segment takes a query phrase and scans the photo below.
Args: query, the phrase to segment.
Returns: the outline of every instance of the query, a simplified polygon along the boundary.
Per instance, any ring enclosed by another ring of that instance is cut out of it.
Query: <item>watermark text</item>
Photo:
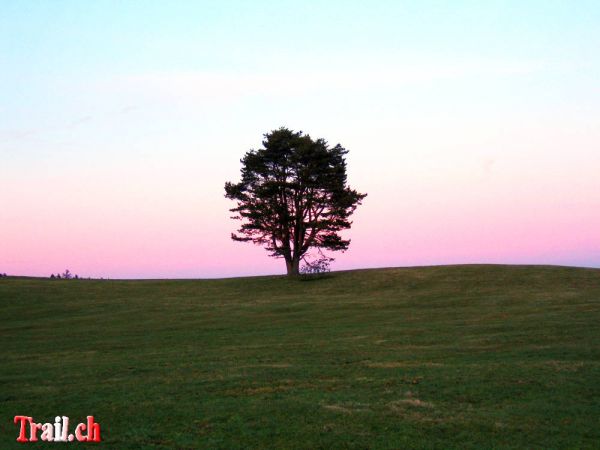
[[[56,416],[54,423],[36,423],[31,416],[18,415],[14,417],[14,422],[19,428],[19,434],[16,440],[18,442],[35,442],[39,441],[52,442],[70,442],[74,441],[83,442],[101,442],[100,425],[96,423],[93,416],[87,416],[87,421],[84,423],[79,423],[74,430],[74,434],[69,433],[69,418],[66,416]]]

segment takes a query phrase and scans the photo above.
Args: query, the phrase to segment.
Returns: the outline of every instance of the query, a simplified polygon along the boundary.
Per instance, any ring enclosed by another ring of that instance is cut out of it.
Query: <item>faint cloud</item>
[[[371,65],[367,67],[358,66],[354,68],[344,67],[338,70],[300,71],[274,73],[240,72],[207,72],[197,71],[175,72],[154,72],[138,74],[117,78],[105,85],[105,89],[155,96],[202,99],[224,99],[255,95],[294,96],[315,92],[349,90],[354,91],[380,89],[389,91],[402,85],[427,83],[442,80],[473,78],[519,76],[542,70],[545,66],[539,62],[473,61],[471,62],[425,63],[408,63],[401,65]]]
[[[92,120],[92,116],[88,115],[81,117],[72,121],[68,126],[70,127],[68,128],[73,128],[78,126],[89,122]]]
[[[21,141],[30,139],[35,138],[38,133],[38,130],[28,129],[6,129],[4,130],[0,130],[0,141]]]
[[[129,105],[124,107],[119,110],[119,113],[124,114],[128,114],[141,108],[138,107],[140,106],[130,105]]]
[[[482,168],[483,174],[487,177],[492,175],[496,161],[494,158],[489,157],[489,158],[484,159],[482,162]]]

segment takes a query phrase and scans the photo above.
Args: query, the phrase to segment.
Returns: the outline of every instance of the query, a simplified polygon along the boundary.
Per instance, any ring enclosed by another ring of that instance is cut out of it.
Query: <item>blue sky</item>
[[[590,1],[498,2],[373,2],[367,6],[362,2],[41,2],[4,1],[0,6],[0,57],[3,106],[0,112],[4,130],[29,130],[33,122],[55,126],[58,120],[75,121],[87,116],[85,101],[91,111],[103,101],[85,90],[121,77],[201,71],[242,77],[251,74],[317,74],[322,71],[333,72],[332,77],[342,78],[368,69],[380,73],[412,65],[433,72],[453,67],[473,68],[492,65],[491,71],[544,68],[530,84],[499,86],[498,98],[486,90],[485,77],[465,81],[470,88],[479,87],[495,100],[501,100],[505,89],[525,89],[540,102],[582,102],[581,107],[597,107],[598,45],[600,38],[600,4]]]

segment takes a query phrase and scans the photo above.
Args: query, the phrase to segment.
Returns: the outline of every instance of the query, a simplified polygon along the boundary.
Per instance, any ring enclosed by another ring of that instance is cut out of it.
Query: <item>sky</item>
[[[332,269],[468,263],[552,264],[600,267],[600,4],[596,1],[251,1],[55,1],[49,2],[1,0],[0,13],[0,273],[45,276],[68,269],[82,276],[121,278],[202,278],[284,273],[284,262],[270,258],[262,248],[235,242],[228,237],[238,224],[229,218],[230,201],[224,198],[224,182],[239,180],[240,159],[247,150],[260,147],[263,134],[284,125],[347,147],[349,185],[369,195],[353,217],[350,250],[337,256]]]

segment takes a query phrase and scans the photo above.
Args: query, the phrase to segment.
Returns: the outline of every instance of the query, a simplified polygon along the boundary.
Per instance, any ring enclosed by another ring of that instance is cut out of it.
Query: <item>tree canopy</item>
[[[349,152],[339,144],[332,147],[323,139],[313,140],[309,135],[283,128],[264,134],[263,148],[248,151],[241,160],[241,179],[239,183],[226,182],[224,195],[238,204],[230,210],[235,214],[232,218],[242,221],[239,229],[231,236],[233,240],[253,243],[264,246],[272,256],[285,259],[288,275],[298,274],[300,261],[305,258],[311,248],[319,250],[346,251],[351,241],[341,237],[340,232],[351,227],[350,217],[366,195],[358,192],[347,185],[346,161],[344,156]]]

